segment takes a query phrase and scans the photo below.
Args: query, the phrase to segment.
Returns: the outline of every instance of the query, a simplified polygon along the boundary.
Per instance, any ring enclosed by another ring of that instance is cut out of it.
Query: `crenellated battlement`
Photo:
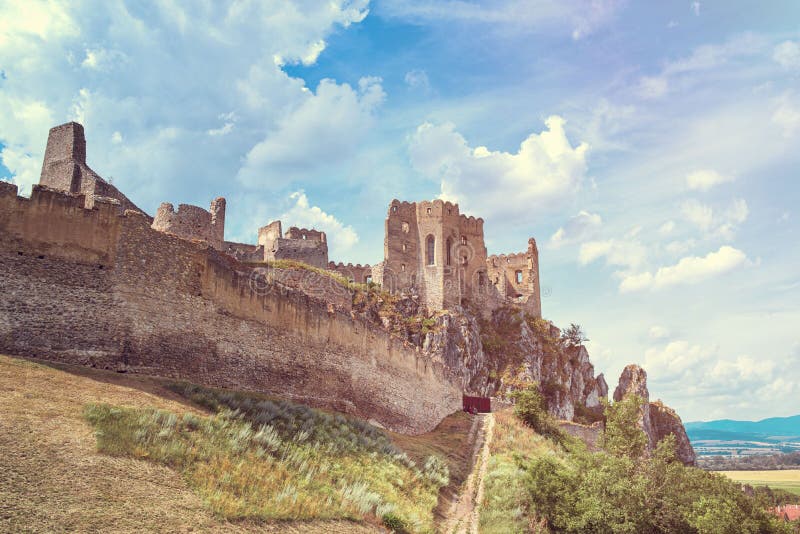
[[[226,203],[225,199],[220,197],[211,202],[210,210],[206,210],[198,206],[183,204],[179,205],[176,212],[172,203],[162,203],[159,207],[152,223],[152,228],[159,231],[172,234],[190,240],[196,240],[205,241],[218,250],[223,249],[225,212]]]

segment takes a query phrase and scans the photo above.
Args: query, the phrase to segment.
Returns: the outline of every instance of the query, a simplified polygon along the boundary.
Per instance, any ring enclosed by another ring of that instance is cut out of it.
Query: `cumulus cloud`
[[[564,131],[564,118],[552,116],[545,121],[547,129],[539,134],[534,133],[524,140],[516,153],[489,150],[486,146],[470,147],[465,139],[452,124],[435,125],[427,122],[419,126],[410,141],[409,152],[413,167],[422,174],[441,181],[441,198],[461,203],[463,211],[477,213],[485,217],[502,214],[506,220],[530,216],[532,209],[548,207],[568,197],[580,188],[587,171],[586,154],[589,147],[584,142],[573,148]]]
[[[725,209],[715,209],[694,199],[690,199],[682,203],[681,208],[684,217],[702,231],[708,237],[717,237],[729,241],[733,239],[738,228],[747,218],[749,214],[749,209],[745,199],[736,199]]]
[[[786,40],[775,47],[773,51],[773,59],[785,69],[800,69],[800,43],[794,41]]]
[[[590,241],[581,245],[579,252],[579,261],[582,265],[586,265],[598,260],[604,258],[607,265],[623,267],[629,270],[637,268],[643,264],[647,256],[647,250],[641,243],[636,240],[626,239],[609,239],[607,240]]]
[[[662,326],[656,325],[650,328],[648,332],[650,338],[655,339],[663,339],[669,337],[670,333],[668,329]]]
[[[568,244],[575,243],[593,237],[602,224],[602,219],[600,215],[581,210],[578,214],[572,217],[550,237],[550,245],[555,248]]]
[[[729,175],[723,175],[716,171],[708,169],[693,171],[687,175],[686,178],[687,187],[691,190],[707,191],[715,186],[723,183],[732,181],[733,178]]]
[[[356,90],[347,84],[338,84],[332,80],[324,79],[320,82],[315,93],[308,93],[301,105],[281,119],[274,130],[248,152],[243,166],[239,173],[239,180],[248,185],[264,184],[270,177],[282,179],[287,171],[301,173],[330,165],[353,153],[358,144],[373,122],[373,113],[386,97],[379,78],[366,77],[360,80]]]
[[[711,252],[703,257],[691,256],[682,258],[677,264],[659,268],[655,273],[645,272],[624,276],[619,286],[620,292],[633,292],[649,289],[656,290],[677,285],[695,284],[729,272],[744,264],[747,260],[746,254],[740,250],[729,246],[723,246],[715,252]]]
[[[710,405],[724,405],[729,409],[739,407],[752,410],[763,403],[763,399],[769,398],[772,406],[792,405],[800,392],[798,381],[785,378],[785,370],[800,362],[797,349],[791,354],[782,356],[779,362],[766,355],[755,356],[747,354],[740,354],[732,357],[727,355],[716,345],[705,346],[691,343],[685,340],[675,340],[648,348],[645,353],[644,366],[648,373],[651,394],[668,393],[675,399],[674,406],[683,413],[690,405],[694,412],[705,419],[710,418],[708,410]]]
[[[280,219],[286,227],[293,226],[308,228],[312,228],[326,232],[331,257],[340,257],[358,243],[359,237],[352,226],[344,224],[334,216],[325,212],[317,206],[311,206],[305,191],[296,191],[288,197],[294,202],[291,208],[281,215]]]
[[[221,191],[237,173],[245,155],[271,134],[284,128],[282,122],[320,93],[308,91],[303,80],[289,77],[272,58],[279,57],[285,62],[311,64],[325,48],[325,38],[338,28],[359,22],[366,16],[368,0],[347,0],[302,4],[292,1],[274,3],[222,1],[206,4],[202,10],[172,2],[158,2],[147,8],[135,3],[50,1],[46,2],[0,2],[0,63],[4,72],[0,94],[0,157],[24,192],[37,179],[49,127],[78,118],[86,128],[90,164],[102,175],[114,175],[120,187],[146,209],[186,188],[182,178],[192,176],[193,185]],[[348,132],[352,115],[332,113],[325,131]],[[218,120],[220,109],[236,112],[239,120]]]

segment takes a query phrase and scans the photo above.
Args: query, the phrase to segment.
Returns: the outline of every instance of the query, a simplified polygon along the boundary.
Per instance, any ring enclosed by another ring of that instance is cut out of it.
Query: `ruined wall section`
[[[462,298],[484,305],[490,300],[489,287],[486,264],[487,252],[484,239],[483,219],[460,215],[458,228],[459,238],[457,245],[456,255],[459,259],[459,271],[458,275]]]
[[[352,263],[344,264],[340,262],[338,263],[331,261],[328,265],[327,269],[342,275],[352,282],[364,284],[374,281],[372,271],[372,267],[368,264],[363,265],[359,264],[353,265]]]
[[[112,198],[119,202],[120,212],[129,209],[144,212],[114,186],[103,179],[86,164],[86,141],[83,127],[80,123],[70,122],[50,129],[39,184],[65,193],[83,194],[86,207],[92,208],[97,198]]]
[[[326,269],[328,264],[328,251],[326,234],[317,230],[293,227],[289,228],[283,236],[281,221],[275,221],[259,229],[258,238],[258,244],[264,247],[264,261],[287,260],[299,261],[318,268]]]
[[[198,206],[180,204],[177,211],[171,203],[163,203],[159,206],[151,226],[155,230],[172,234],[185,239],[202,241],[207,243],[218,250],[222,250],[224,245],[225,198],[218,198],[211,202],[210,212]]]
[[[378,277],[373,275],[376,282],[381,284],[383,288],[391,292],[417,293],[418,289],[418,273],[421,261],[420,254],[419,230],[417,223],[417,203],[401,202],[395,199],[390,204],[385,223],[384,261]]]
[[[501,299],[507,299],[522,305],[524,309],[536,317],[542,317],[541,307],[540,280],[538,254],[538,249],[534,238],[529,238],[527,251],[519,253],[494,255],[488,257],[486,261],[488,277],[490,282]]]
[[[0,183],[0,274],[4,291],[0,292],[0,352],[182,379],[209,385],[261,391],[370,418],[393,429],[408,432],[430,431],[443,417],[460,408],[460,390],[452,383],[442,362],[324,301],[274,282],[254,283],[253,270],[204,244],[153,230],[147,217],[131,210],[120,216],[115,205],[99,203],[92,209],[84,209],[81,195],[69,196],[36,186],[30,199],[18,198],[15,186]]]

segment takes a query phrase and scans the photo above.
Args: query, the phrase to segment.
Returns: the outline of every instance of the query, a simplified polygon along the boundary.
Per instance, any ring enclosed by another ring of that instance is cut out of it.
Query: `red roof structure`
[[[779,517],[787,521],[791,521],[800,520],[800,505],[784,505],[771,509],[772,512]]]

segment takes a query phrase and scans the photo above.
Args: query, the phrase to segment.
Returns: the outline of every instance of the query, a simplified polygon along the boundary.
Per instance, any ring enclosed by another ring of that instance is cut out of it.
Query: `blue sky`
[[[217,195],[228,197],[227,238],[254,242],[256,229],[274,219],[328,231],[333,260],[372,263],[382,260],[383,218],[392,198],[417,200],[441,197],[458,201],[465,212],[483,217],[489,253],[521,251],[530,235],[539,242],[545,316],[560,325],[577,322],[589,333],[591,358],[614,386],[624,364],[637,361],[649,371],[651,395],[677,408],[684,419],[753,418],[800,413],[800,309],[798,177],[800,129],[800,5],[796,2],[668,2],[496,0],[492,2],[401,0],[233,2],[51,2],[9,1],[0,4],[0,173],[26,191],[38,180],[47,129],[74,119],[86,125],[89,164],[152,214],[162,201],[206,205]]]

